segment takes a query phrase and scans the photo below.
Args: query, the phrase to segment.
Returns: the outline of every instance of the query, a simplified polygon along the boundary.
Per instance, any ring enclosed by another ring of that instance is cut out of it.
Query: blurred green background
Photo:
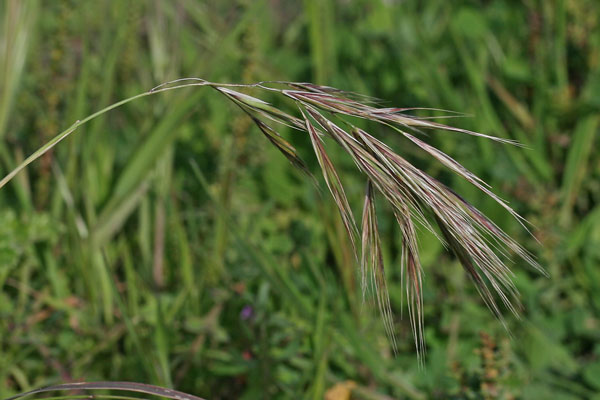
[[[273,148],[246,116],[209,88],[194,88],[147,97],[106,114],[77,131],[0,191],[0,398],[43,385],[74,380],[129,380],[172,387],[211,399],[350,399],[433,398],[600,399],[600,2],[593,0],[394,1],[380,0],[74,1],[4,1],[0,4],[0,175],[4,175],[58,132],[102,107],[178,77],[199,77],[218,82],[250,83],[261,80],[309,81],[376,96],[390,106],[443,108],[470,114],[448,122],[457,126],[522,141],[528,148],[513,148],[458,134],[431,132],[426,139],[479,175],[535,226],[533,239],[495,203],[383,128],[365,126],[414,163],[457,190],[534,253],[552,276],[547,280],[517,261],[513,267],[525,309],[521,321],[507,314],[512,339],[486,308],[459,265],[431,235],[421,232],[420,243],[425,272],[424,301],[428,351],[423,369],[419,369],[400,284],[399,230],[389,209],[380,203],[380,224],[400,353],[394,357],[374,301],[362,302],[350,246],[337,211],[322,182],[322,194]],[[345,185],[352,207],[360,215],[364,180],[343,152],[330,145],[329,150]],[[288,130],[282,133],[298,148],[317,177],[319,171],[307,137]],[[266,96],[278,106],[290,106]]]

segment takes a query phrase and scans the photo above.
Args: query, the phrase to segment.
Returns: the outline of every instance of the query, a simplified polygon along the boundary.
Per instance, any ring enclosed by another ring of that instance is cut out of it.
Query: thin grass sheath
[[[284,125],[307,134],[329,190],[337,206],[359,263],[363,296],[371,286],[382,316],[386,333],[395,349],[392,311],[387,288],[375,206],[375,196],[382,196],[392,209],[401,231],[401,276],[406,290],[410,322],[419,358],[424,354],[422,276],[417,244],[416,221],[432,231],[442,243],[455,254],[493,314],[503,322],[502,312],[496,301],[498,297],[506,308],[518,315],[520,305],[517,291],[512,281],[512,273],[506,263],[513,253],[540,272],[545,273],[532,255],[477,209],[452,190],[413,165],[371,134],[352,125],[344,116],[356,117],[376,122],[405,137],[418,148],[489,196],[525,227],[526,221],[492,191],[486,183],[448,155],[411,134],[426,129],[449,131],[489,139],[506,144],[519,145],[515,141],[453,127],[432,121],[433,117],[419,118],[406,113],[420,108],[377,108],[377,101],[367,96],[309,83],[279,82],[261,82],[253,84],[212,83],[198,78],[184,78],[162,84],[151,90],[113,104],[73,124],[31,155],[0,181],[0,188],[7,184],[17,173],[75,131],[83,124],[111,110],[136,99],[166,91],[201,86],[211,87],[240,108],[249,116],[269,141],[297,168],[311,176],[310,171],[294,147],[281,136],[272,124]],[[357,225],[342,183],[326,148],[325,137],[329,137],[350,156],[359,171],[365,175],[367,185],[360,229]],[[276,94],[292,101],[296,108],[297,117],[259,98],[238,90]],[[431,222],[438,226],[440,234]]]

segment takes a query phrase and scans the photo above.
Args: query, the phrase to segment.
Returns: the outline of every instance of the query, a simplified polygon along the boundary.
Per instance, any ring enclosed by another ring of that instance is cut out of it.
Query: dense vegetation
[[[470,114],[450,121],[453,125],[523,142],[525,150],[447,131],[421,137],[450,155],[481,177],[535,226],[532,238],[500,205],[441,167],[392,130],[356,121],[420,168],[458,191],[534,254],[549,273],[549,280],[517,260],[512,267],[524,307],[522,321],[505,312],[512,338],[490,312],[453,255],[425,230],[418,231],[424,273],[425,367],[419,368],[400,278],[400,233],[391,209],[378,201],[379,224],[399,354],[394,355],[375,302],[363,303],[356,263],[340,215],[321,178],[318,189],[271,146],[243,111],[206,89],[192,88],[145,97],[106,114],[84,126],[0,190],[0,398],[47,384],[80,380],[128,380],[175,388],[207,398],[349,398],[454,398],[589,399],[600,394],[600,157],[600,4],[594,0],[397,1],[197,1],[44,2],[11,0],[0,3],[0,171],[2,177],[61,130],[107,105],[178,77],[201,77],[212,81],[249,83],[264,80],[311,81],[382,98],[385,106],[442,108]],[[343,181],[351,207],[360,215],[365,181],[343,150],[325,142]],[[316,177],[319,167],[306,135],[287,129],[281,132],[298,150]],[[284,108],[290,106],[274,97],[267,99]],[[438,115],[433,111],[418,110],[420,116]]]

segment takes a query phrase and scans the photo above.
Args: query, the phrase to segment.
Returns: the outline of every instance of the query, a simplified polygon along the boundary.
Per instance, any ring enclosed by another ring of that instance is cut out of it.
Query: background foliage
[[[465,398],[600,399],[600,158],[598,134],[600,119],[600,4],[594,0],[385,1],[287,0],[51,2],[9,0],[0,4],[0,175],[4,174],[59,131],[100,108],[174,78],[192,76],[217,81],[247,83],[262,80],[313,81],[376,96],[398,107],[434,107],[466,112],[472,117],[450,120],[457,126],[522,141],[529,149],[512,148],[448,132],[426,138],[486,180],[535,226],[533,240],[496,204],[420,155],[393,133],[372,127],[374,133],[429,173],[453,187],[536,254],[552,276],[548,280],[516,263],[515,280],[524,300],[524,320],[509,317],[512,340],[485,307],[458,264],[431,236],[422,231],[420,244],[425,274],[426,367],[419,370],[400,286],[398,229],[382,203],[380,223],[400,352],[394,357],[374,304],[362,304],[350,247],[333,201],[293,169],[261,135],[246,116],[208,89],[192,89],[144,98],[89,123],[0,191],[0,397],[65,380],[129,380],[168,386],[209,398],[349,398],[383,399]],[[354,208],[359,211],[364,184],[349,159],[329,145]],[[318,168],[307,137],[288,131],[285,136],[301,151],[314,171]]]

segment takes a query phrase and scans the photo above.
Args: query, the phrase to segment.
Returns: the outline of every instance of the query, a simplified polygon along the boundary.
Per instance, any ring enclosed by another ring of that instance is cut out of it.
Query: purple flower
[[[251,318],[254,314],[254,311],[252,307],[253,306],[247,305],[245,306],[244,306],[240,313],[240,318],[243,320],[247,320]]]

